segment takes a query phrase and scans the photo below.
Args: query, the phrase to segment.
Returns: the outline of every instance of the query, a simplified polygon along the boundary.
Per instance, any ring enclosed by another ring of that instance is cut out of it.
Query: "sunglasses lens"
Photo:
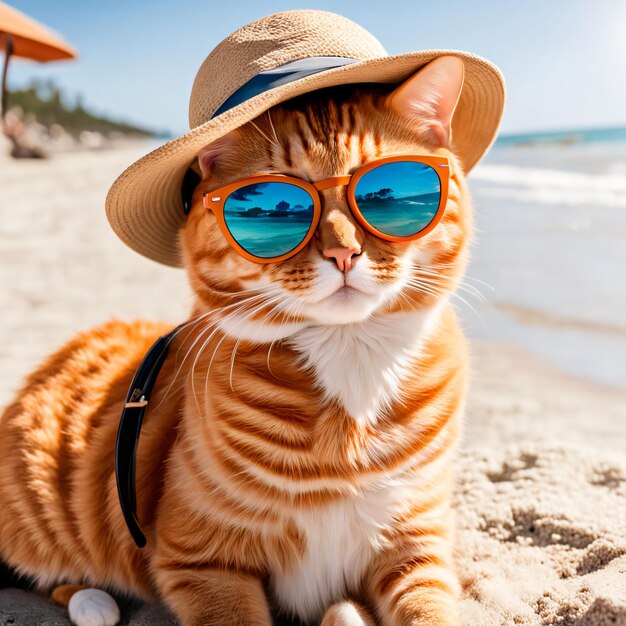
[[[415,235],[426,228],[433,220],[438,210],[441,198],[441,189],[439,176],[433,168],[423,163],[408,161],[399,161],[381,165],[368,171],[358,180],[354,191],[356,203],[364,219],[379,232],[394,237],[407,237]]]
[[[231,234],[238,244],[251,255],[261,258],[274,258],[288,253],[294,249],[303,241],[310,229],[314,213],[312,197],[307,191],[293,184],[277,182],[266,182],[253,184],[238,188],[229,195],[224,205],[224,219]]]

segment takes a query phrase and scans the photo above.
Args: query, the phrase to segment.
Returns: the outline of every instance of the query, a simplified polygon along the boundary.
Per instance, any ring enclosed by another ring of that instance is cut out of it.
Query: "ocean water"
[[[626,389],[626,131],[613,132],[579,132],[575,141],[572,134],[529,135],[518,141],[500,141],[471,174],[469,180],[473,197],[477,231],[465,289],[458,294],[467,302],[457,301],[469,336],[517,344],[570,372],[611,386]],[[476,296],[476,289],[483,293],[484,302]]]
[[[225,214],[227,225],[231,233],[242,247],[253,255],[264,258],[277,257],[293,249],[301,243],[310,228],[311,217],[300,217],[289,216],[273,217],[265,214],[255,218],[240,217],[236,212]]]

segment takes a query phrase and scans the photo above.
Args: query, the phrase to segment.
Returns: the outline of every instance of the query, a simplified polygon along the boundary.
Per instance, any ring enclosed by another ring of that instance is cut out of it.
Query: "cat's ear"
[[[227,153],[233,149],[239,138],[239,131],[236,129],[200,149],[197,154],[198,162],[202,175],[202,179],[206,178],[214,172],[216,167],[218,167],[221,160],[225,157]]]
[[[425,128],[430,135],[431,140],[439,146],[449,146],[451,139],[451,121],[462,90],[464,75],[464,64],[460,58],[453,56],[442,56],[432,61],[409,78],[392,92],[387,99],[387,105],[402,116]]]

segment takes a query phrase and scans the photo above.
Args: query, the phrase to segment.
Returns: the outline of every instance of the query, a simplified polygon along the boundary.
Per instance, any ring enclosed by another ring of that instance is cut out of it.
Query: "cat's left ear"
[[[462,90],[464,78],[464,64],[460,58],[453,56],[442,56],[430,62],[393,91],[387,98],[387,105],[402,116],[425,128],[435,145],[447,147],[451,140],[451,121]]]
[[[214,173],[216,168],[219,167],[220,162],[227,156],[229,150],[233,149],[239,138],[239,129],[236,129],[200,149],[197,155],[198,162],[201,172],[202,179],[204,180]]]

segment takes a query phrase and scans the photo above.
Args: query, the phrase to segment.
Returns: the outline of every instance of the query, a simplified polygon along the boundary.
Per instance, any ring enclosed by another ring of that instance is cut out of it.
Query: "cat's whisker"
[[[185,361],[186,357],[185,358],[175,373],[170,383],[166,389],[160,401],[153,409],[153,411],[157,411],[166,399],[169,397],[172,387],[176,381]],[[196,327],[200,322],[204,321],[211,312],[206,312],[180,329],[176,334],[177,335],[182,331],[190,328],[192,329]],[[187,338],[186,336],[181,343],[176,353],[174,362],[176,363],[178,360],[179,353]],[[183,383],[177,391],[178,391],[184,388],[184,381]],[[192,331],[187,336],[192,336]]]
[[[274,339],[270,344],[269,348],[268,349],[266,361],[267,367],[268,370],[273,377],[276,378],[276,377],[271,368],[270,359],[271,351],[273,347],[278,340],[279,339]]]
[[[406,293],[404,287],[402,289],[397,292],[394,296],[400,298],[402,302],[406,304],[406,305],[410,307],[414,304],[412,302]]]
[[[238,347],[240,344],[242,339],[238,338],[236,342],[232,353],[230,365],[229,378],[229,382],[230,388],[234,393],[233,382],[233,371],[235,358]],[[268,301],[270,302],[263,303],[263,305],[257,308],[257,312],[266,306],[270,306],[274,301]],[[253,311],[237,324],[236,327],[251,316],[253,316],[256,312]],[[270,319],[273,312],[275,312],[275,308],[274,311],[271,311],[267,319]],[[276,300],[280,296],[285,297],[279,294],[273,299]],[[266,321],[261,321],[262,326]],[[207,376],[208,378],[208,371]]]
[[[448,297],[457,299],[468,307],[475,314],[482,320],[482,316],[472,304],[455,291],[451,291],[443,287],[441,284],[426,278],[410,280],[407,285],[411,286],[424,293],[427,293],[436,297]]]
[[[195,322],[184,328],[183,330],[188,329],[192,330],[208,317],[210,315],[214,313],[213,309],[212,311],[208,311],[202,314],[196,318]],[[178,362],[179,354],[183,347],[187,338],[193,336],[193,332],[189,332],[187,336],[182,340],[176,352],[174,362]]]
[[[232,353],[230,362],[229,381],[229,385],[232,392],[234,393],[233,382],[233,372],[235,359],[237,350],[240,344],[241,340],[242,339],[238,338],[234,346]]]
[[[182,361],[176,370],[168,387],[165,392],[163,397],[154,410],[159,408],[168,396],[171,389],[178,377],[188,357],[192,352],[195,346],[205,335],[211,328],[211,320],[209,319],[207,325],[197,336],[187,351]],[[198,325],[199,322],[205,321],[210,317],[214,317],[233,307],[240,306],[245,303],[256,301],[266,294],[258,294],[242,300],[208,311],[200,316],[191,324],[192,328]],[[186,337],[177,350],[175,362],[177,362],[180,351],[186,340]],[[188,326],[185,326],[179,330],[184,330]],[[190,331],[189,336],[194,335]],[[183,381],[182,386],[186,383]]]
[[[229,380],[230,388],[234,393],[233,382],[233,373],[235,357],[237,349],[241,341],[240,337],[236,342],[232,353],[230,365]],[[270,322],[281,313],[284,312],[275,305],[264,320],[261,321],[261,326],[263,326]],[[276,301],[279,305],[281,300],[285,301],[288,299],[283,294],[279,294],[280,298],[277,296]],[[251,316],[249,313],[243,321]],[[265,306],[267,306],[275,303],[266,303]]]
[[[470,275],[465,275],[463,278],[463,282],[467,281],[471,281],[482,285],[492,291],[495,291],[495,287],[489,283],[483,280]],[[440,269],[446,271],[452,268],[456,268],[458,264],[447,263],[449,264],[429,264],[428,269],[433,270]],[[417,271],[422,271],[424,268],[415,264],[413,268]]]
[[[487,299],[480,290],[472,285],[468,284],[462,279],[456,286],[455,288],[475,297],[481,302],[487,302]],[[422,267],[414,267],[413,275],[417,277],[423,276],[442,281],[443,280],[442,276],[438,273]]]
[[[195,387],[195,378],[194,374],[196,365],[206,346],[217,332],[222,331],[225,323],[240,313],[246,310],[246,306],[250,305],[253,298],[249,298],[248,300],[241,303],[239,308],[229,313],[230,314],[221,320],[219,320],[209,336],[204,342],[198,351],[191,367],[189,375],[191,379],[192,390],[198,411],[200,410]],[[204,386],[205,392],[205,411],[206,409],[206,400],[210,367],[213,357],[212,357],[207,373]],[[217,345],[216,350],[228,335],[225,332]],[[266,305],[266,302],[261,302],[259,310]],[[267,298],[270,294],[262,294]],[[216,354],[214,350],[213,356]]]
[[[204,352],[207,345],[216,334],[222,329],[219,323],[218,323],[199,349],[193,363],[189,374],[192,390],[198,411],[200,412],[200,408],[198,403],[195,385],[195,378],[194,374],[196,365],[200,357]],[[205,413],[208,409],[208,387],[210,364],[207,370],[204,387],[205,397]],[[217,350],[226,337],[227,335],[224,333],[218,343],[215,350]],[[241,311],[237,310],[227,317],[224,321]]]
[[[298,302],[296,302],[295,310],[291,311],[291,304],[283,311],[287,314],[287,321],[293,320],[298,321],[300,313],[304,307],[305,302],[301,300]],[[276,342],[280,339],[274,339],[270,344],[268,350],[267,357],[266,361],[268,370],[273,377],[277,378],[271,368],[270,359],[271,351]]]
[[[265,138],[269,143],[269,144],[274,146],[280,150],[281,149],[281,145],[275,140],[270,137],[263,131],[261,129],[254,121],[251,120],[247,123],[249,124],[261,134],[261,136]]]
[[[227,305],[213,309],[201,315],[198,321],[206,320],[207,317],[212,316],[216,316],[219,314],[221,314],[228,309],[239,305],[243,301],[238,301],[238,302]],[[177,351],[176,356],[176,361],[178,361],[178,357],[179,353],[183,346],[185,341],[184,339]],[[177,375],[184,364],[185,360],[184,358],[183,361],[175,374]],[[195,341],[190,348],[190,351],[195,344]],[[189,333],[189,337],[193,335],[192,333]],[[251,298],[256,298],[259,296],[254,296]]]
[[[272,120],[271,117],[271,110],[269,110],[265,113],[267,114],[268,121],[272,130],[275,140],[277,146],[281,145]]]
[[[491,290],[491,291],[495,291],[495,287],[489,283],[481,279],[479,279],[475,277],[466,275],[465,277],[464,275],[464,280],[471,281],[478,283]]]
[[[458,284],[449,290],[447,287],[447,281],[441,277],[434,274],[432,275],[423,274],[414,276],[413,279],[422,282],[443,288],[447,293],[452,294],[463,286],[462,284]],[[483,296],[480,292],[469,289],[462,289],[471,295],[482,301]]]
[[[191,381],[192,391],[198,409],[200,412],[199,404],[197,398],[194,373],[196,364],[201,354],[203,354],[205,346],[215,334],[222,329],[223,333],[216,346],[209,361],[205,378],[204,388],[205,398],[205,411],[208,411],[208,386],[211,368],[214,358],[223,342],[229,335],[223,331],[222,326],[217,326],[211,336],[208,340],[204,343],[195,359],[191,369]],[[231,391],[232,389],[232,371],[231,369],[230,379]],[[258,310],[265,306],[264,302]],[[236,346],[240,340],[238,337]]]
[[[204,343],[201,347],[192,365],[190,374],[192,383],[192,390],[198,406],[195,388],[194,372],[195,367],[200,356],[203,352],[208,342],[218,330],[223,330],[225,323],[235,316],[242,312],[242,310],[238,310],[231,312],[224,320],[220,320],[210,337]],[[278,299],[284,297],[278,290],[273,290],[274,294],[270,299],[257,306],[244,317],[239,319],[235,324],[235,330],[242,323],[263,309],[264,307],[272,305]],[[208,383],[211,368],[214,358],[219,348],[224,340],[228,335],[224,332],[221,338],[213,352],[207,370],[204,387],[205,391],[205,399],[207,396]],[[269,297],[270,294],[264,294]]]

